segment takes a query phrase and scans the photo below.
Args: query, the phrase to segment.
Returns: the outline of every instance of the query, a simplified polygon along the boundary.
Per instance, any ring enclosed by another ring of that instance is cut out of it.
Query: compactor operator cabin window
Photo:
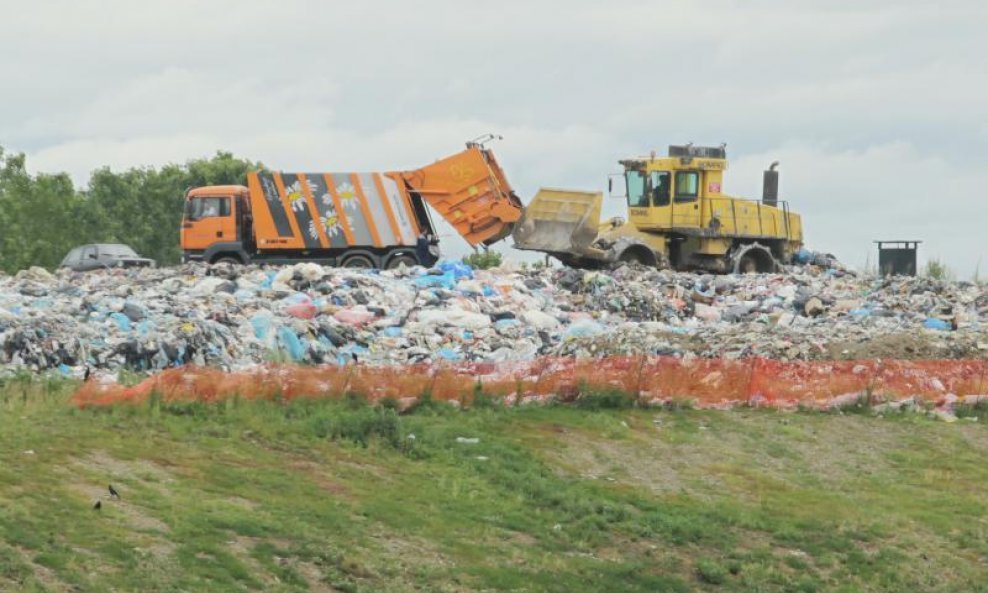
[[[670,202],[669,198],[670,190],[670,174],[666,171],[653,171],[650,175],[650,190],[652,197],[652,206],[668,206]]]
[[[198,220],[211,217],[222,217],[230,215],[230,199],[227,197],[209,197],[207,198],[194,198],[188,202],[186,215],[189,220]]]
[[[699,173],[692,171],[676,172],[675,183],[675,189],[676,193],[675,198],[675,202],[691,202],[697,200],[699,183],[698,184]]]
[[[627,195],[628,207],[648,207],[648,197],[645,191],[645,177],[641,171],[626,171]]]

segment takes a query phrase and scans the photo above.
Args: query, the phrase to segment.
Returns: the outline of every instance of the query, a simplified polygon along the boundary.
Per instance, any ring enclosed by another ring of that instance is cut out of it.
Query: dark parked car
[[[139,256],[136,252],[127,245],[119,244],[91,244],[81,246],[74,249],[65,257],[60,266],[76,271],[86,271],[96,269],[119,267],[152,267],[156,264],[153,260]]]

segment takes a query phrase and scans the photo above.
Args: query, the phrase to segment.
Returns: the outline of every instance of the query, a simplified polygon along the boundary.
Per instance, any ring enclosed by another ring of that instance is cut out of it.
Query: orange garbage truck
[[[522,206],[492,152],[476,141],[468,143],[465,150],[421,168],[409,171],[361,173],[292,173],[259,171],[248,174],[247,185],[206,186],[192,189],[186,194],[181,233],[183,261],[286,264],[307,261],[343,267],[392,268],[402,265],[424,264],[419,238],[437,236],[430,208],[446,219],[471,246],[488,245],[507,237],[522,214]]]

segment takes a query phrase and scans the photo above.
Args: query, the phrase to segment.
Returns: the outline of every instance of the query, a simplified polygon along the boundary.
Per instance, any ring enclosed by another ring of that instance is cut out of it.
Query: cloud
[[[901,142],[850,150],[832,151],[823,147],[794,144],[736,160],[730,174],[742,194],[760,196],[761,170],[772,160],[781,160],[781,194],[803,217],[807,240],[810,246],[836,254],[843,260],[856,265],[875,264],[878,255],[874,240],[924,240],[920,249],[921,263],[930,258],[946,259],[954,270],[968,277],[985,253],[985,241],[963,213],[976,213],[982,200],[978,190],[988,179],[984,172],[960,170],[954,164],[935,155],[926,154],[910,144]]]
[[[776,157],[784,162],[783,186],[805,218],[810,244],[859,261],[872,239],[908,232],[925,241],[922,253],[943,257],[963,272],[971,271],[987,248],[968,238],[981,235],[972,201],[988,180],[977,159],[988,151],[988,78],[981,73],[988,42],[981,31],[988,5],[971,0],[950,3],[817,1],[793,3],[717,0],[706,3],[573,0],[562,12],[557,3],[513,0],[472,6],[457,1],[350,3],[304,1],[123,2],[26,3],[0,22],[0,76],[5,82],[0,145],[27,152],[33,170],[68,170],[80,184],[99,166],[160,165],[228,150],[277,168],[374,170],[417,167],[458,150],[463,141],[488,131],[506,137],[495,148],[513,185],[526,200],[542,185],[602,190],[618,159],[682,142],[727,143],[734,160],[727,184],[757,196],[761,168]],[[607,201],[607,214],[622,213],[620,200]]]

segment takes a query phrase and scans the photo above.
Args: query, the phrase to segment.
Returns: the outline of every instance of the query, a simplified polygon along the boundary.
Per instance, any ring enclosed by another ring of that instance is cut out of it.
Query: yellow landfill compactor
[[[775,162],[764,174],[762,201],[731,197],[722,193],[723,175],[728,166],[725,147],[703,147],[690,145],[670,146],[667,157],[652,156],[622,160],[624,193],[627,204],[627,220],[617,217],[601,223],[602,193],[549,189],[540,189],[512,231],[516,248],[549,253],[569,266],[596,267],[615,262],[636,262],[652,266],[689,270],[743,273],[776,271],[780,263],[788,263],[802,246],[803,236],[800,216],[790,211],[786,202],[778,200],[778,173]]]

